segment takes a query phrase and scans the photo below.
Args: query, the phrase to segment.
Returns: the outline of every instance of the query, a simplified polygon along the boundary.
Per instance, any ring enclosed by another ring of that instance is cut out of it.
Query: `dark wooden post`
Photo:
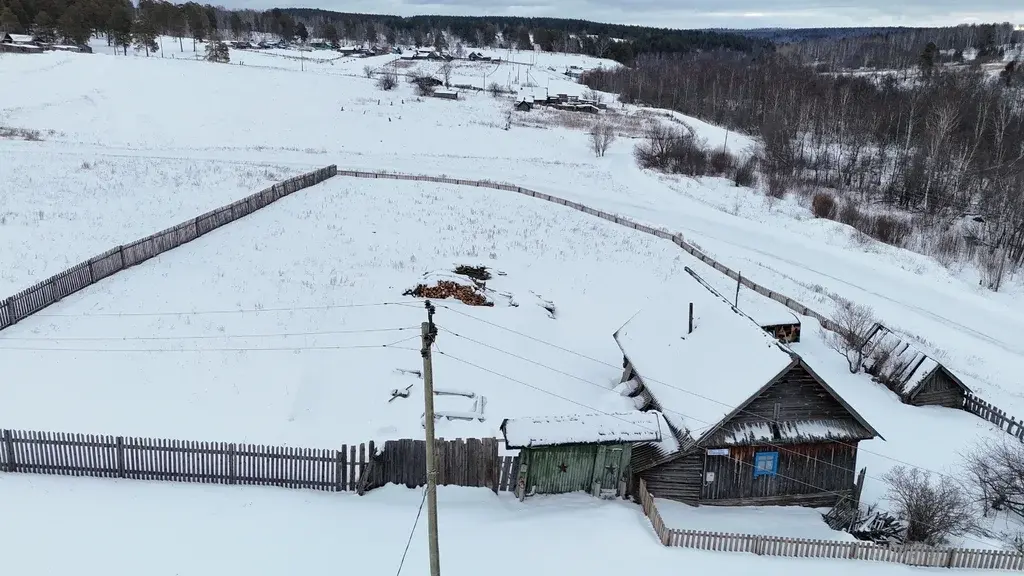
[[[346,488],[346,460],[347,446],[343,444],[336,456],[336,485],[337,491],[344,491]]]
[[[122,436],[118,436],[116,439],[116,450],[117,472],[119,478],[125,478],[125,455],[124,440]]]
[[[11,430],[5,429],[3,435],[8,457],[7,466],[7,472],[17,472],[17,464],[14,449],[12,434]]]
[[[237,462],[236,464],[237,453],[236,444],[230,443],[228,450],[228,465],[229,483],[233,485],[237,483]]]
[[[693,310],[694,306],[692,302],[689,303],[688,328],[688,334],[692,333],[693,327]]]

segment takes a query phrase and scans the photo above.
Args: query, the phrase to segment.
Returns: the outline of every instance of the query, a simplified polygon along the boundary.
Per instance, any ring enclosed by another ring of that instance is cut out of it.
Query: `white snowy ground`
[[[492,434],[503,416],[527,412],[622,408],[624,402],[609,391],[619,374],[619,356],[609,335],[650,296],[679,278],[684,264],[711,275],[669,243],[637,235],[571,211],[501,192],[339,179],[312,190],[71,298],[2,334],[21,339],[20,348],[63,347],[63,351],[3,351],[0,362],[18,366],[1,384],[0,422],[6,427],[327,446],[416,433],[419,413],[415,378],[392,370],[419,366],[414,340],[398,345],[406,350],[347,348],[392,342],[415,333],[319,334],[325,332],[418,326],[423,311],[404,306],[176,316],[146,316],[159,311],[215,311],[393,301],[422,273],[446,269],[456,262],[491,263],[509,274],[493,284],[516,295],[519,308],[456,308],[596,358],[595,362],[439,309],[438,323],[486,344],[531,359],[521,360],[442,331],[439,350],[516,378],[518,383],[438,355],[438,373],[489,397],[486,423],[442,422],[439,432],[448,436]],[[556,126],[502,129],[509,101],[472,92],[458,102],[416,98],[407,84],[385,94],[360,75],[366,61],[334,62],[347,75],[298,70],[293,59],[271,56],[281,68],[104,55],[48,54],[0,59],[0,74],[22,88],[0,92],[0,125],[43,130],[44,142],[0,141],[0,165],[33,166],[59,156],[66,167],[135,155],[147,164],[175,160],[213,167],[211,160],[304,168],[336,163],[343,168],[398,171],[509,181],[678,230],[724,262],[765,285],[826,311],[831,291],[873,306],[886,324],[911,331],[986,399],[1024,415],[1024,394],[1016,378],[1024,369],[1024,351],[1016,337],[1024,323],[1019,283],[994,296],[926,258],[885,247],[857,245],[840,225],[814,220],[794,199],[768,205],[758,193],[715,179],[664,178],[636,169],[632,156],[633,139],[621,137],[603,158],[592,157],[585,133]],[[863,444],[860,464],[869,466],[868,499],[881,496],[880,474],[899,461],[946,473],[979,437],[1001,437],[988,424],[963,412],[907,407],[863,376],[846,375],[843,360],[820,343],[814,323],[804,318],[804,341],[796,347],[887,439]],[[78,217],[59,232],[70,254],[98,223],[109,229],[119,209],[99,200],[78,204]],[[25,184],[19,212],[53,209],[45,194],[69,176],[56,169]],[[751,141],[696,121],[690,123],[713,145],[743,151]],[[124,202],[178,220],[175,201],[151,194]],[[265,352],[116,352],[171,348],[284,348]],[[411,399],[385,403],[392,388],[415,384]],[[550,320],[531,290],[558,306],[558,320]],[[40,265],[19,273],[25,286],[45,276]],[[108,179],[131,182],[133,168],[116,167]],[[215,176],[198,194],[218,194]],[[102,311],[143,316],[78,316]],[[98,347],[115,350],[103,353],[71,352]],[[540,54],[533,75],[548,66]],[[532,364],[539,361],[573,377]],[[7,243],[0,257],[11,263]]]
[[[656,498],[655,503],[662,518],[669,527],[700,531],[736,534],[747,534],[819,540],[856,541],[849,533],[833,530],[821,520],[821,514],[829,510],[799,507],[720,507],[710,506],[694,507],[670,500]]]
[[[425,514],[419,520],[402,571],[397,572],[422,498],[422,492],[392,485],[363,495],[293,491],[275,488],[213,486],[33,476],[0,475],[0,514],[6,520],[0,531],[9,567],[21,576],[101,572],[110,576],[135,576],[142,566],[150,576],[198,575],[251,576],[355,571],[362,576],[426,575],[428,563]],[[826,572],[836,576],[896,576],[949,574],[948,569],[919,569],[900,565],[839,560],[782,559],[735,553],[705,552],[660,546],[640,508],[622,501],[601,501],[585,495],[534,497],[521,504],[508,493],[497,496],[485,489],[441,487],[438,492],[440,563],[447,576],[516,576],[527,566],[532,575],[635,574],[640,556],[645,572],[675,574],[681,569],[728,574],[756,573],[768,576]],[[998,576],[1001,572],[963,570],[956,573]],[[594,547],[614,543],[597,554]],[[52,553],[59,542],[60,554]]]
[[[150,158],[129,155],[75,156],[37,152],[4,151],[0,166],[0,297],[5,298],[39,281],[111,248],[149,235],[250,194],[303,171],[299,168],[269,164],[227,163],[198,160]]]

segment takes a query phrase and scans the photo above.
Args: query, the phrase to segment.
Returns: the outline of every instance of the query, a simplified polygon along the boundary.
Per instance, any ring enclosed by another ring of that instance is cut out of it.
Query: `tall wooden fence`
[[[330,491],[365,491],[391,483],[402,484],[412,487],[425,485],[425,442],[409,440],[388,441],[379,455],[374,442],[342,446],[337,449],[319,449],[220,442],[205,442],[103,435],[2,430],[0,434],[0,472],[239,485],[257,485]],[[488,487],[496,492],[513,490],[519,456],[498,456],[496,438],[438,441],[439,484]]]
[[[498,440],[494,438],[450,440],[438,439],[435,446],[438,475],[437,484],[473,487],[486,487],[496,492],[513,490],[515,481],[515,473],[518,469],[518,456],[498,456]],[[426,441],[404,439],[385,442],[383,450],[370,461],[365,486],[370,489],[392,483],[412,488],[426,485]]]
[[[193,240],[218,228],[254,212],[292,193],[317,184],[337,174],[337,166],[331,165],[284,181],[237,201],[128,244],[115,247],[44,280],[0,302],[0,331],[76,292],[112,275]]]
[[[903,564],[913,566],[1024,571],[1024,555],[1009,551],[909,546],[888,547],[869,542],[850,542],[806,539],[746,534],[724,533],[675,529],[667,526],[657,509],[653,496],[647,490],[645,481],[641,480],[639,490],[642,507],[661,543],[666,546],[721,552],[743,552],[777,557],[866,560]]]
[[[707,255],[685,240],[682,234],[640,224],[628,218],[616,215],[557,197],[518,186],[483,180],[470,180],[381,172],[370,172],[346,170],[338,170],[337,175],[352,177],[419,181],[487,188],[514,192],[577,210],[638,231],[671,241],[685,251],[722,274],[740,282],[742,286],[782,304],[801,315],[815,318],[826,330],[835,331],[836,327],[833,321],[824,315],[783,294],[756,283]],[[973,395],[968,395],[963,409],[996,425],[1024,442],[1024,421],[1007,416],[1006,412]]]

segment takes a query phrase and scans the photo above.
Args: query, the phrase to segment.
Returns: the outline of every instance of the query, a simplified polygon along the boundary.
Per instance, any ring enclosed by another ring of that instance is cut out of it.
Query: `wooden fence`
[[[851,542],[807,539],[745,534],[724,533],[675,529],[667,527],[656,507],[653,496],[648,492],[644,481],[640,480],[639,493],[643,510],[662,544],[669,547],[677,547],[720,552],[744,552],[767,556],[801,558],[846,559],[876,561],[903,564],[913,566],[1024,571],[1024,555],[1009,551],[909,546],[888,547],[869,542]]]
[[[239,485],[257,485],[330,491],[365,491],[392,483],[413,487],[425,485],[425,441],[402,440],[387,442],[379,454],[374,442],[342,446],[337,449],[318,449],[219,442],[208,442],[49,432],[2,430],[0,434],[0,472]],[[488,487],[496,492],[513,490],[519,456],[498,456],[496,438],[438,441],[439,484]]]
[[[985,401],[971,393],[965,395],[963,409],[997,426],[1005,432],[1024,442],[1024,421],[1015,418],[1009,415],[1004,411]]]
[[[0,331],[76,292],[112,275],[193,240],[218,228],[254,212],[292,193],[317,184],[337,174],[337,167],[333,165],[291,178],[247,197],[131,243],[113,248],[42,281],[0,302]]]

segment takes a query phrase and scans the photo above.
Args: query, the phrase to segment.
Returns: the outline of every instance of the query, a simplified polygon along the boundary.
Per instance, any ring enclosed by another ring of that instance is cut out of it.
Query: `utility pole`
[[[431,348],[436,338],[437,330],[433,320],[435,309],[429,300],[425,304],[428,316],[428,321],[421,324],[421,332],[422,342],[421,353],[423,360],[424,399],[425,409],[424,418],[426,454],[426,460],[428,528],[428,536],[430,571],[430,576],[440,576],[438,541],[437,501],[436,495],[437,483],[437,465],[435,456],[434,415],[434,398]]]

